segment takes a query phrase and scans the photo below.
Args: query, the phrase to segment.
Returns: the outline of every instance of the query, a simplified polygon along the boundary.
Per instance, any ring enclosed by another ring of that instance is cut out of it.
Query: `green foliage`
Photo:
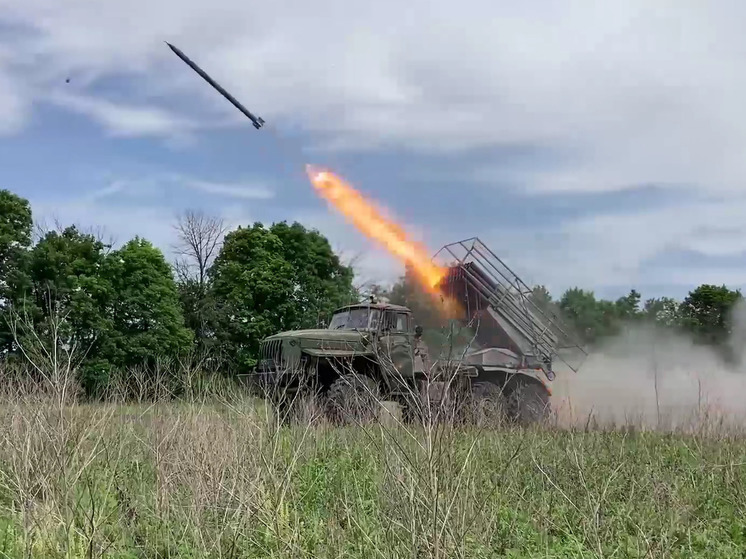
[[[550,292],[546,287],[542,285],[537,285],[532,290],[531,297],[531,301],[538,307],[542,310],[549,310],[553,303],[552,297]]]
[[[609,324],[608,315],[610,305],[607,301],[604,306],[597,301],[593,292],[577,288],[567,289],[559,301],[560,308],[565,316],[567,316],[584,342],[592,342],[604,334],[604,326]]]
[[[0,273],[7,274],[7,265],[13,258],[16,251],[28,247],[31,243],[32,213],[28,201],[6,190],[0,190]]]
[[[234,358],[239,370],[253,366],[257,359],[261,339],[269,335],[295,326],[295,310],[292,299],[293,295],[292,266],[280,254],[281,241],[259,223],[250,228],[241,228],[227,235],[222,249],[210,271],[213,292],[218,303],[220,321],[216,327],[216,335],[221,343]]]
[[[641,295],[635,290],[631,290],[629,294],[614,301],[597,300],[592,292],[576,288],[569,289],[563,295],[559,303],[565,315],[582,334],[583,339],[588,343],[594,343],[620,333],[622,329],[638,322],[652,323],[662,328],[680,330],[685,329],[695,334],[700,341],[717,345],[726,342],[730,331],[730,313],[736,301],[740,299],[740,293],[726,288],[703,285],[692,291],[682,303],[670,297],[650,298],[641,306]]]
[[[660,298],[654,298],[646,300],[644,306],[643,313],[646,319],[660,326],[667,328],[675,328],[680,326],[682,322],[680,309],[681,304],[671,297],[662,297]]]
[[[116,295],[111,305],[112,339],[107,348],[109,361],[120,366],[152,365],[158,355],[174,355],[189,347],[192,341],[192,333],[185,327],[176,286],[171,269],[161,251],[145,240],[136,237],[118,250],[111,253],[107,259],[104,274]]]
[[[724,286],[718,286],[705,284],[700,286],[691,292],[682,303],[680,309],[681,319],[684,327],[693,332],[698,339],[706,343],[721,344],[725,342],[732,329],[732,321],[731,312],[735,305],[742,297],[740,290],[733,291]]]
[[[640,315],[640,309],[641,297],[640,293],[633,289],[632,289],[629,294],[616,300],[614,305],[617,317],[623,320],[632,320],[638,318]]]
[[[182,277],[177,284],[178,295],[184,318],[185,325],[193,334],[197,349],[201,351],[214,351],[217,347],[217,341],[214,335],[214,327],[218,319],[214,294],[208,284],[202,283],[196,278]]]
[[[48,320],[52,313],[65,317],[68,336],[73,340],[86,345],[95,344],[98,337],[107,334],[111,327],[111,321],[106,315],[106,308],[114,297],[111,284],[103,274],[106,260],[105,246],[91,235],[80,233],[73,225],[60,233],[54,231],[47,233],[36,245],[31,252],[29,270],[30,286],[30,303],[34,306],[27,309],[35,313],[35,319]]]
[[[261,340],[268,335],[291,329],[315,327],[335,308],[349,302],[353,292],[351,270],[341,265],[326,239],[317,232],[308,230],[296,223],[290,226],[283,222],[266,228],[259,222],[248,228],[239,228],[226,236],[222,249],[209,272],[212,289],[219,311],[219,320],[215,327],[216,336],[239,370],[245,370],[256,364]]]
[[[161,252],[146,241],[136,238],[115,252],[92,235],[83,233],[73,226],[46,233],[30,251],[30,213],[27,202],[12,197],[4,192],[0,194],[0,205],[10,210],[15,208],[20,215],[3,221],[0,226],[3,260],[3,319],[4,330],[0,331],[5,350],[13,350],[10,339],[17,340],[24,349],[24,358],[29,358],[29,347],[37,351],[37,358],[43,361],[60,352],[77,368],[83,385],[90,394],[106,384],[111,369],[150,365],[156,357],[176,355],[191,343],[190,332],[185,328],[178,294],[170,266]],[[44,362],[44,367],[57,365]]]
[[[107,247],[91,235],[81,233],[74,227],[68,227],[64,231],[47,233],[31,251],[28,269],[30,289],[14,305],[22,321],[33,326],[19,331],[27,337],[21,341],[27,345],[38,343],[60,343],[73,350],[76,363],[80,363],[81,381],[90,394],[106,382],[111,368],[150,364],[156,356],[173,355],[190,344],[190,333],[184,326],[178,296],[170,267],[159,250],[141,239],[132,240],[119,250],[107,254]],[[53,333],[60,339],[49,340]]]
[[[293,299],[296,309],[298,324],[302,327],[310,327],[317,326],[321,320],[328,318],[335,309],[355,300],[352,284],[353,280],[353,272],[351,268],[342,265],[338,257],[333,251],[327,239],[316,230],[308,230],[297,222],[289,225],[285,222],[272,224],[269,231],[281,241],[281,255],[292,267],[293,274],[292,279],[294,287]]]
[[[31,244],[32,214],[28,201],[6,190],[0,190],[0,356],[10,350],[12,337],[8,326],[8,306],[17,295],[21,291],[27,286],[26,268],[27,264],[27,251]]]

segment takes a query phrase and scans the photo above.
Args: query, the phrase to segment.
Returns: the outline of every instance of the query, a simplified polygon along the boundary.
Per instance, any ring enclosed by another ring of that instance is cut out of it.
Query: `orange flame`
[[[382,216],[371,203],[343,179],[328,171],[320,170],[308,164],[306,169],[310,179],[317,192],[339,211],[365,235],[381,244],[390,252],[404,262],[410,264],[426,286],[431,289],[437,285],[445,273],[444,269],[433,263],[424,249],[409,239],[406,233],[401,227]]]

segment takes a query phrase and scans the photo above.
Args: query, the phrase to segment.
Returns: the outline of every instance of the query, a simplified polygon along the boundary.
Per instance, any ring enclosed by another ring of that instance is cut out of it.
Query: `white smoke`
[[[558,375],[553,385],[552,403],[561,424],[582,424],[589,421],[603,425],[632,424],[645,427],[676,428],[695,427],[713,421],[746,424],[746,372],[744,346],[746,342],[746,304],[740,303],[734,311],[734,329],[728,342],[738,358],[735,364],[726,364],[722,357],[711,348],[696,344],[688,336],[648,325],[634,325],[593,351],[577,373],[558,368]]]

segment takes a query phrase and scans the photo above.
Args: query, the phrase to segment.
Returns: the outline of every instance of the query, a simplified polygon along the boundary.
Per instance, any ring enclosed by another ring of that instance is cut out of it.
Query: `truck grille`
[[[269,340],[262,343],[261,350],[261,359],[280,364],[282,355],[282,340]]]

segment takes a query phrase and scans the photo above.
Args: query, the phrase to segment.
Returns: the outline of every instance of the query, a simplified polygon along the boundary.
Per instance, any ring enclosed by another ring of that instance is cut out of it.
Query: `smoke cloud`
[[[700,428],[707,424],[746,425],[746,308],[746,303],[740,302],[734,310],[733,330],[727,343],[736,357],[735,363],[727,363],[713,348],[696,344],[690,337],[650,325],[632,325],[622,333],[594,350],[577,373],[557,367],[557,378],[553,384],[552,404],[561,425],[579,425],[588,423],[606,426],[634,425],[651,428]]]

